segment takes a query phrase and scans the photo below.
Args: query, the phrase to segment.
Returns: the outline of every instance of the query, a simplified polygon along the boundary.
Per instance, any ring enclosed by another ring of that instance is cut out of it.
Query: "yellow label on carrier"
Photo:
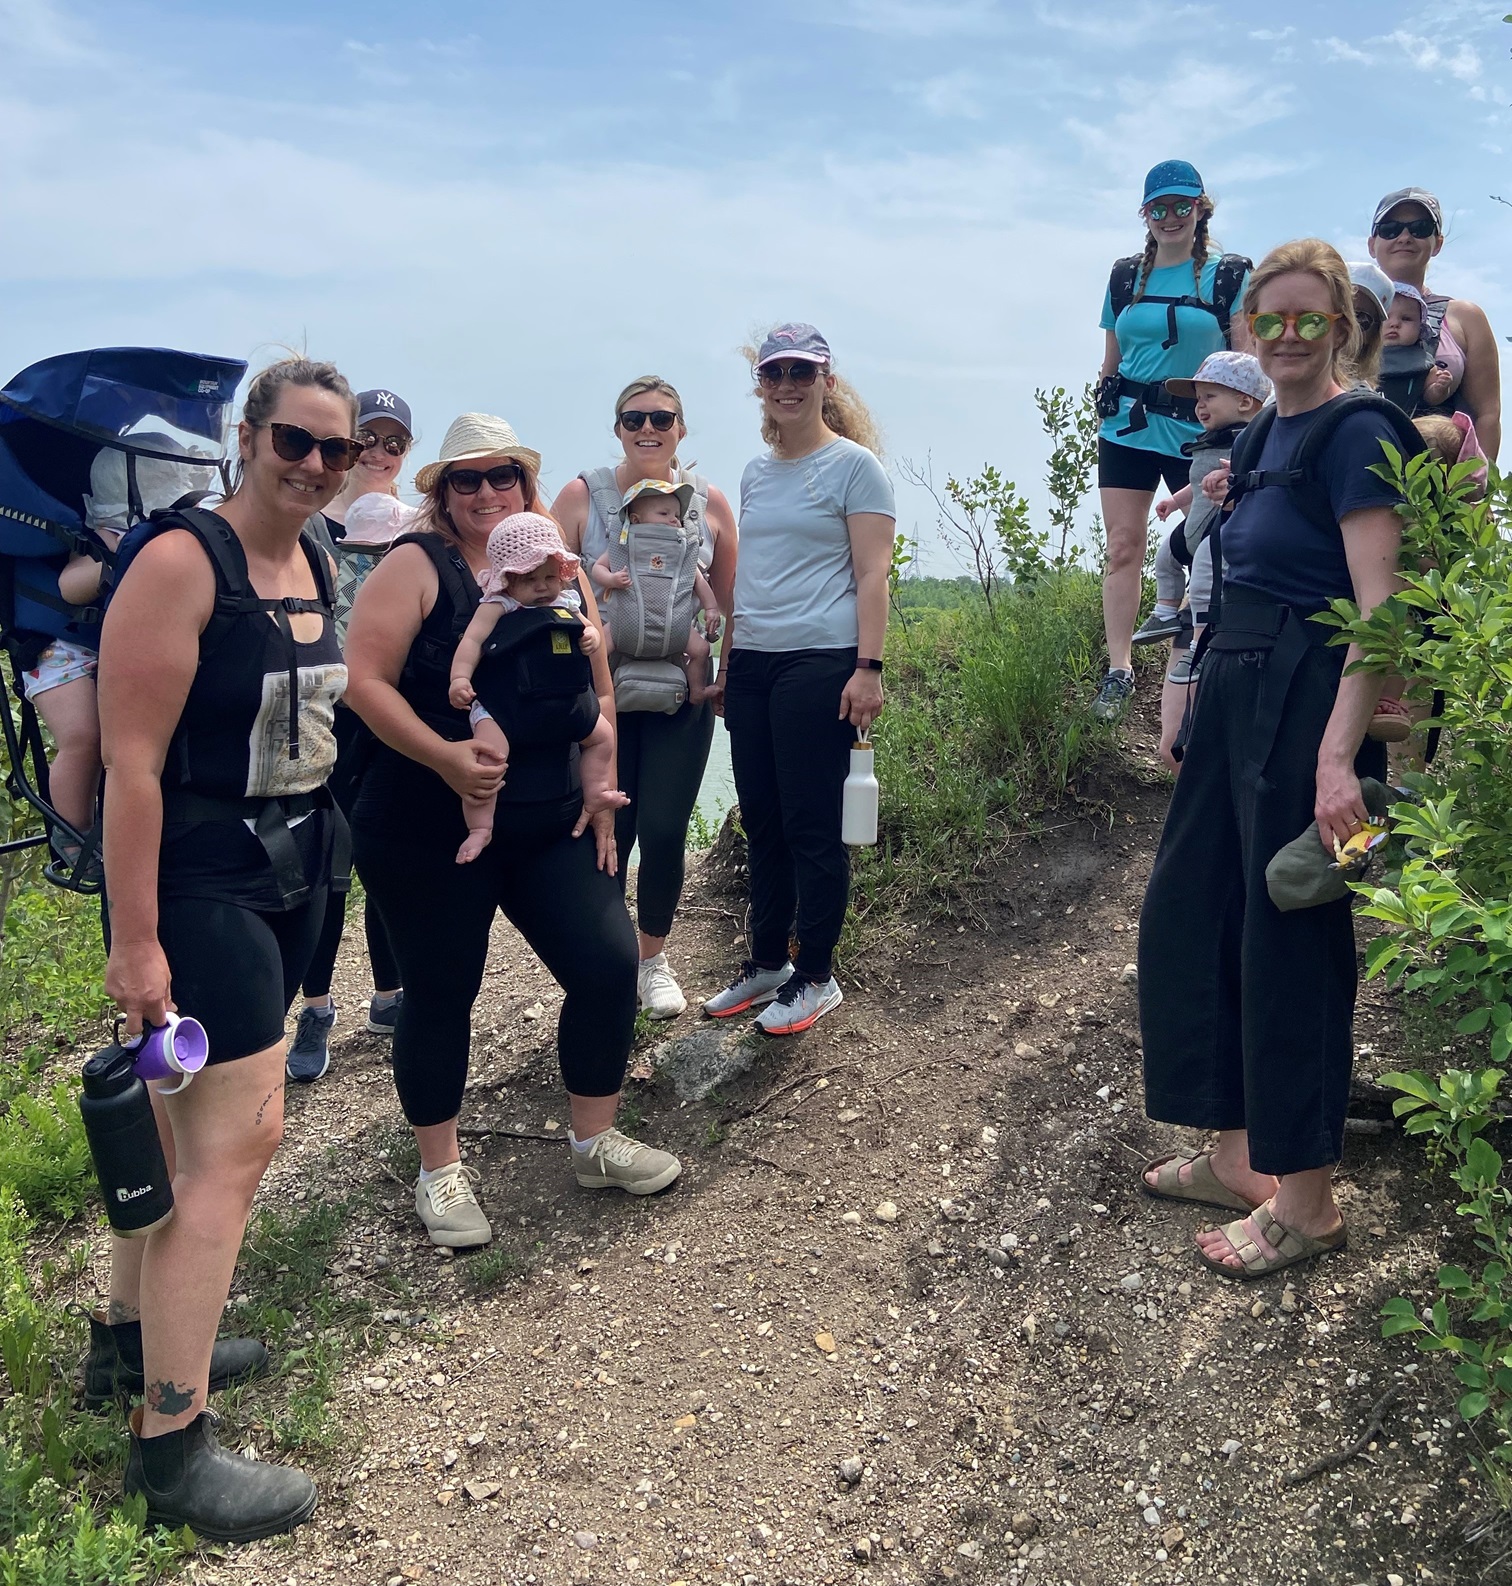
[[[562,655],[571,653],[572,646],[570,636],[562,631],[554,631],[551,635],[551,647],[554,654]]]

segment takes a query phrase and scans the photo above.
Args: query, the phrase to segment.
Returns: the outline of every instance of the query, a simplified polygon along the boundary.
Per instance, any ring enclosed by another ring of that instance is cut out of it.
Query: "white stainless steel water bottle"
[[[865,846],[876,844],[878,836],[879,788],[875,772],[874,755],[868,729],[861,732],[851,751],[849,773],[843,787],[842,816],[842,840],[846,845]]]

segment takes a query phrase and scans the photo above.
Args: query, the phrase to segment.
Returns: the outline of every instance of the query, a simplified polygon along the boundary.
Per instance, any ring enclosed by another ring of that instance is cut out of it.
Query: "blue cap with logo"
[[[1150,169],[1145,180],[1143,203],[1148,203],[1153,199],[1165,196],[1196,198],[1204,194],[1204,186],[1200,173],[1188,162],[1174,159],[1162,161]]]
[[[800,322],[788,322],[774,327],[764,339],[758,352],[756,367],[784,358],[794,358],[818,364],[831,363],[831,353],[828,343],[814,326]]]
[[[357,397],[359,408],[357,423],[360,428],[376,419],[387,418],[401,425],[407,434],[414,435],[410,407],[404,400],[389,390],[380,388],[361,392]]]

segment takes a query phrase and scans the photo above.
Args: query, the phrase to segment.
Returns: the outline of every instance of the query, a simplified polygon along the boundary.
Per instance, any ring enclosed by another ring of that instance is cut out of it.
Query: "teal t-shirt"
[[[1178,339],[1168,351],[1162,345],[1168,335],[1168,305],[1140,300],[1129,305],[1114,321],[1110,289],[1105,294],[1100,326],[1116,333],[1120,350],[1119,373],[1133,382],[1147,383],[1172,378],[1191,378],[1205,357],[1227,346],[1216,316],[1205,309],[1183,306],[1176,307]],[[1120,445],[1179,458],[1182,445],[1202,434],[1200,424],[1180,422],[1166,415],[1148,414],[1146,428],[1120,434],[1128,425],[1133,398],[1122,397],[1118,415],[1101,422],[1099,437]],[[1152,271],[1144,287],[1145,296],[1179,297],[1193,293],[1193,273],[1190,261]],[[1212,253],[1202,271],[1199,296],[1211,302],[1220,255]],[[1234,301],[1236,305],[1242,300],[1247,274]]]

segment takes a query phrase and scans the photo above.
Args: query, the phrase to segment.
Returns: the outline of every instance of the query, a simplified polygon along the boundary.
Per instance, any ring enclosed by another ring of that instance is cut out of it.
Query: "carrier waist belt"
[[[339,893],[349,889],[351,866],[351,845],[348,824],[326,786],[309,793],[269,797],[219,797],[202,794],[190,789],[166,789],[163,794],[165,822],[252,822],[252,828],[267,857],[285,909],[294,907],[306,900],[311,889],[288,821],[322,810],[330,811],[331,825],[329,881],[332,890]]]
[[[1148,428],[1147,415],[1151,413],[1188,423],[1196,423],[1195,399],[1175,397],[1168,392],[1163,381],[1137,382],[1120,375],[1118,385],[1118,396],[1133,398],[1128,425],[1115,433],[1124,435]]]
[[[1218,624],[1210,631],[1208,647],[1216,651],[1270,652],[1259,686],[1246,769],[1253,776],[1263,775],[1275,743],[1293,678],[1309,650],[1325,647],[1338,631],[1309,620],[1321,607],[1306,609],[1272,599],[1246,586],[1225,585]],[[1337,653],[1341,668],[1344,657],[1341,648]]]

